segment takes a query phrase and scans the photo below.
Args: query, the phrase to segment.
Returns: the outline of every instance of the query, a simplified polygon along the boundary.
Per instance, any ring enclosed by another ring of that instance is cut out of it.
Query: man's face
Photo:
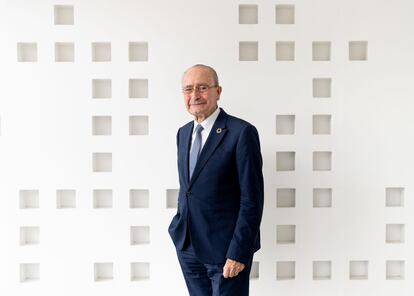
[[[217,107],[217,102],[220,98],[221,88],[220,86],[214,87],[210,87],[214,85],[215,85],[213,77],[209,70],[201,67],[195,67],[189,69],[186,73],[183,78],[183,88],[189,88],[193,87],[195,89],[190,93],[184,92],[184,100],[187,111],[191,114],[195,116],[198,121],[200,122],[212,114]],[[203,92],[196,88],[202,86],[207,86],[211,88],[209,88],[204,92]]]

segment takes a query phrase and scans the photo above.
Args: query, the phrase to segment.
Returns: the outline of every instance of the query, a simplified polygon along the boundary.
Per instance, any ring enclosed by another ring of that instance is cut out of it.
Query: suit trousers
[[[225,262],[221,264],[204,264],[199,261],[194,252],[193,246],[190,239],[187,239],[183,250],[177,250],[178,258],[190,296],[249,296],[249,279],[253,256],[245,267],[236,277],[228,278],[223,278],[223,269]]]

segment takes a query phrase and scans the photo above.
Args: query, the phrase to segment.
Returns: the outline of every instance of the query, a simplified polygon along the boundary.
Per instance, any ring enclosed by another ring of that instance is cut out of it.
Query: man
[[[241,296],[249,294],[249,276],[254,252],[260,248],[260,236],[259,229],[263,208],[263,186],[262,163],[258,133],[254,126],[243,120],[229,115],[217,105],[222,90],[215,70],[209,66],[197,64],[188,69],[183,75],[182,84],[185,105],[188,112],[194,116],[194,120],[180,128],[177,133],[178,165],[180,187],[177,211],[169,227],[169,232],[176,247],[178,257],[189,293],[193,296],[217,295],[234,295]]]

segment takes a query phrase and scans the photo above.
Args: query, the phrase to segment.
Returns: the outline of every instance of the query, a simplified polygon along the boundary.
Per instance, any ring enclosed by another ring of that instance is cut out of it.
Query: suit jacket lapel
[[[207,140],[203,147],[195,167],[189,186],[190,187],[198,176],[200,172],[219,144],[224,137],[227,131],[226,127],[227,115],[222,108],[211,130]],[[187,160],[189,154],[187,152]],[[187,162],[187,169],[188,167],[188,160]],[[188,168],[187,173],[188,175]],[[190,139],[191,142],[191,136]]]
[[[188,125],[183,131],[183,136],[184,142],[182,146],[181,147],[182,153],[184,153],[184,163],[182,166],[184,172],[182,172],[184,176],[185,181],[188,185],[189,181],[189,153],[191,145],[193,126],[193,124],[188,124]]]

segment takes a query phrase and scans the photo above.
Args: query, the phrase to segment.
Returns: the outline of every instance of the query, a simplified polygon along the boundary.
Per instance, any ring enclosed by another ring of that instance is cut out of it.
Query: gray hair
[[[219,86],[219,81],[217,73],[214,68],[213,68],[210,66],[202,64],[196,64],[188,68],[183,74],[182,79],[183,81],[184,77],[189,70],[195,68],[203,68],[209,71],[211,74],[214,81],[214,84],[217,86]]]

